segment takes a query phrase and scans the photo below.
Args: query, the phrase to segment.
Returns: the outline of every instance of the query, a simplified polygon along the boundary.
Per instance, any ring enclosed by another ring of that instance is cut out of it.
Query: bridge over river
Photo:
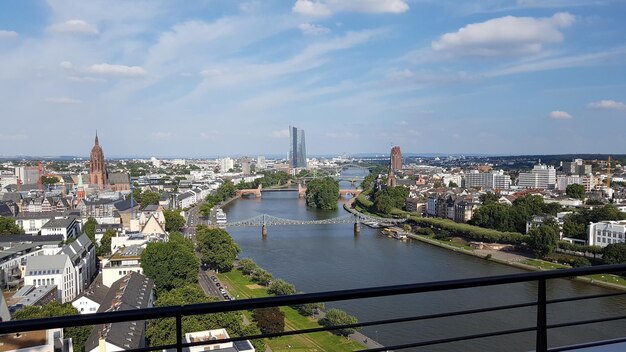
[[[267,226],[283,226],[306,225],[350,224],[354,224],[354,229],[355,235],[360,233],[360,224],[364,223],[371,226],[379,224],[388,225],[398,224],[406,221],[406,219],[384,218],[373,217],[357,213],[355,214],[348,214],[341,216],[327,219],[313,220],[303,220],[279,218],[268,214],[262,214],[248,219],[221,224],[222,227],[262,227],[262,237],[267,237]]]
[[[297,191],[300,198],[304,198],[307,188],[298,183],[298,188],[282,188],[264,189],[260,184],[258,188],[250,189],[246,189],[236,190],[236,196],[239,197],[249,195],[255,196],[257,198],[261,198],[263,192],[295,192]],[[345,197],[349,195],[355,197],[362,193],[362,189],[339,189],[339,197]]]

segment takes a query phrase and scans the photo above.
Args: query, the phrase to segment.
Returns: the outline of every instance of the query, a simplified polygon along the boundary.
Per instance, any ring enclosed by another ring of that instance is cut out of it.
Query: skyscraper
[[[305,135],[304,130],[299,130],[295,127],[290,126],[289,128],[290,138],[290,142],[289,161],[291,168],[306,168],[307,166],[306,154],[305,139]]]
[[[402,156],[401,151],[399,146],[393,146],[391,150],[391,167],[392,171],[397,171],[402,169]]]

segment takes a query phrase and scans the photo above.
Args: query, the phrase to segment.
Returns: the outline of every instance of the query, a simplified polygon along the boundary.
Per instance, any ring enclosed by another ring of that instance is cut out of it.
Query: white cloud
[[[574,16],[568,13],[557,13],[551,17],[547,18],[517,17],[509,16],[492,19],[484,22],[467,25],[455,32],[445,34],[431,44],[431,48],[436,52],[456,56],[503,56],[537,54],[542,50],[544,44],[562,42],[564,38],[560,29],[571,26],[576,20]]]
[[[344,132],[336,133],[332,132],[326,133],[326,137],[334,139],[356,138],[359,137],[359,134],[348,131]]]
[[[152,136],[157,139],[164,140],[168,140],[172,139],[173,135],[171,132],[167,132],[160,131],[153,133]]]
[[[611,100],[601,100],[601,101],[589,103],[587,107],[591,109],[613,110],[626,110],[626,104],[617,101]]]
[[[54,104],[71,105],[74,105],[82,103],[82,101],[75,99],[64,97],[52,97],[50,98],[46,98],[43,100],[47,103]]]
[[[11,39],[16,38],[20,35],[18,33],[14,31],[0,30],[0,40],[5,39]]]
[[[147,74],[146,70],[141,67],[137,66],[116,65],[112,64],[102,63],[104,64],[95,64],[90,66],[83,69],[84,72],[101,75],[115,76],[122,77],[141,77]]]
[[[572,115],[564,111],[556,110],[551,112],[550,112],[549,116],[553,119],[563,120],[568,119],[572,119]]]
[[[224,70],[215,68],[210,68],[212,69],[206,69],[201,71],[200,74],[205,77],[214,77],[223,75],[225,73]]]
[[[71,62],[67,61],[63,61],[59,64],[60,66],[61,67],[65,69],[71,69],[73,68],[73,64]]]
[[[330,9],[323,3],[317,1],[311,0],[297,0],[292,9],[293,12],[308,16],[319,17],[323,17],[331,15]]]
[[[220,133],[219,131],[212,130],[208,130],[210,131],[202,132],[199,134],[202,139],[215,141]]]
[[[387,13],[396,14],[403,13],[410,10],[406,0],[297,0],[292,9],[293,12],[308,16],[319,17],[323,17],[330,16],[332,13],[346,11],[351,12],[374,13]]]
[[[48,31],[58,33],[72,33],[92,35],[98,34],[99,32],[97,27],[82,20],[77,19],[73,19],[65,22],[52,25],[47,28]]]
[[[319,25],[307,23],[303,23],[299,25],[298,24],[298,29],[300,29],[304,35],[311,35],[313,36],[327,34],[331,32],[329,28]]]
[[[288,138],[289,136],[289,130],[287,129],[283,129],[283,130],[272,131],[271,136],[274,138]]]

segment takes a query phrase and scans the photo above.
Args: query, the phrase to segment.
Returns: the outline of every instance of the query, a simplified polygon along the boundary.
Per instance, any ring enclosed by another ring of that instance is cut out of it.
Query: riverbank
[[[373,348],[382,347],[382,345],[378,344],[367,337],[359,333],[354,334],[348,339],[333,334],[329,332],[318,332],[310,334],[287,336],[264,340],[266,345],[272,352],[287,351],[335,351],[339,352],[359,350],[364,348]],[[245,299],[266,297],[270,296],[266,288],[251,281],[239,271],[235,269],[230,272],[217,274],[220,280],[228,289],[232,296],[238,299]],[[317,319],[300,315],[296,310],[290,307],[283,307],[279,308],[285,313],[285,331],[316,328],[321,327]],[[247,318],[251,319],[251,315]]]
[[[502,264],[528,271],[538,271],[560,269],[570,267],[563,265],[536,259],[515,253],[496,250],[466,248],[451,242],[439,240],[422,235],[412,234],[406,234],[409,238],[433,245],[438,247]],[[593,277],[575,277],[573,280],[606,288],[626,291],[626,280],[616,275],[606,274],[608,275],[597,275]],[[353,214],[361,213],[357,210],[352,208],[354,198],[344,204],[344,209]]]

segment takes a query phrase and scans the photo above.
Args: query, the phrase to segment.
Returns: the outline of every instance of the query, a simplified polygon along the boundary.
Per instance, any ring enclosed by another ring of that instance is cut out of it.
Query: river
[[[355,238],[351,224],[269,227],[267,239],[262,240],[260,228],[228,228],[229,232],[242,249],[241,258],[248,257],[277,277],[292,283],[303,293],[433,281],[517,273],[518,269],[446,250],[416,241],[403,242],[385,237],[378,230],[362,226],[361,234]],[[537,289],[535,282],[494,287],[331,303],[326,306],[340,308],[364,321],[535,301]],[[534,307],[513,310],[365,328],[362,332],[385,345],[392,345],[469,334],[533,326],[537,320]],[[224,207],[230,221],[244,220],[263,213],[287,219],[326,219],[346,214],[341,205],[337,211],[321,211],[308,208],[295,192],[265,192],[262,199],[239,199]],[[623,297],[589,300],[551,305],[548,309],[548,324],[620,315],[626,310],[626,301]],[[526,351],[534,349],[535,333],[518,334],[426,347],[415,351]],[[548,340],[550,347],[625,336],[626,322],[617,321],[578,327],[549,330]],[[606,289],[567,280],[553,280],[548,283],[548,299],[610,292]],[[344,176],[362,175],[364,171],[353,169],[344,171]],[[349,183],[342,182],[341,188],[350,187]]]

